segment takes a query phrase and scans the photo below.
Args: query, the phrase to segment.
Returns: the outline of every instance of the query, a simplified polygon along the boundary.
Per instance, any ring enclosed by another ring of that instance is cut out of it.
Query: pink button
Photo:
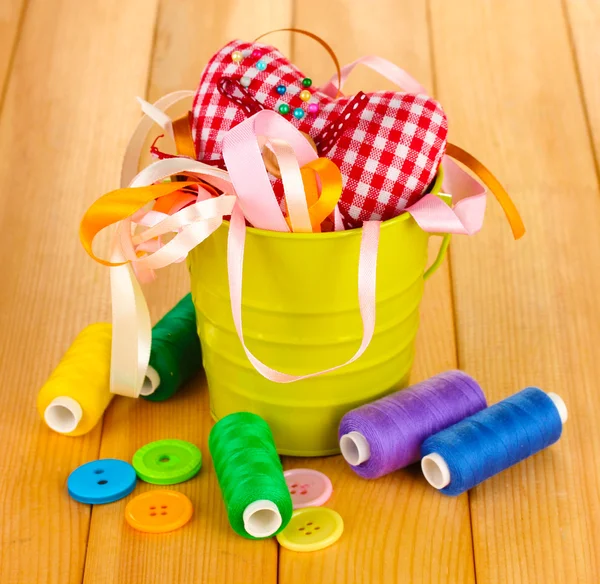
[[[318,471],[310,469],[292,469],[284,472],[284,476],[291,495],[294,509],[321,506],[330,498],[333,490],[331,481],[326,475]]]

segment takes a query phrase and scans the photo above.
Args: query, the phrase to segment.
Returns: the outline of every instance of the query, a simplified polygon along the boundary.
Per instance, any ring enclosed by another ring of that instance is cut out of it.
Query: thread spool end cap
[[[246,507],[243,513],[243,520],[245,529],[248,534],[257,538],[265,538],[274,535],[280,527],[282,523],[281,515],[276,504],[269,500],[257,500]]]
[[[352,431],[340,437],[340,449],[343,457],[351,466],[357,466],[369,460],[371,455],[370,446],[366,438],[362,433],[356,431]]]
[[[140,391],[140,395],[144,396],[148,396],[153,394],[160,385],[160,377],[157,371],[153,367],[149,365],[147,369],[142,387]]]
[[[443,489],[450,484],[451,478],[450,471],[446,462],[440,454],[434,452],[425,456],[421,462],[422,471],[426,479],[430,485],[439,490]]]
[[[74,431],[81,420],[83,413],[81,406],[75,399],[67,396],[58,396],[51,401],[46,408],[44,412],[44,420],[51,429],[59,433],[66,434]]]
[[[562,424],[566,422],[568,418],[568,410],[566,405],[564,401],[560,396],[552,392],[547,393],[548,397],[552,400],[558,411]]]

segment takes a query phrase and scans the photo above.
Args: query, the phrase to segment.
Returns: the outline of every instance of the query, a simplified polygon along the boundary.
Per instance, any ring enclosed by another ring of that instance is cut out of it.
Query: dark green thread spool
[[[202,368],[201,347],[197,332],[195,309],[192,301],[191,294],[186,294],[154,327],[152,331],[152,342],[149,366],[142,390],[141,396],[150,401],[163,401],[171,397]]]
[[[209,447],[220,488],[222,492],[230,523],[235,532],[248,539],[261,539],[274,536],[288,525],[292,514],[292,502],[270,428],[264,420],[255,414],[244,412],[238,412],[227,416],[219,421],[212,429],[209,438]]]

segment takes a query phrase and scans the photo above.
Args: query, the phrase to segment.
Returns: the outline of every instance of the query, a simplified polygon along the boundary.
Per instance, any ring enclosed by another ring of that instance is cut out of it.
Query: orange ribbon
[[[316,34],[302,29],[292,28],[282,28],[280,29],[272,30],[265,33],[256,38],[254,42],[256,42],[268,35],[279,32],[293,32],[304,35],[316,41],[325,48],[325,49],[331,57],[334,63],[336,69],[338,80],[337,93],[336,98],[341,95],[341,69],[339,61],[334,51],[330,45]]]
[[[525,228],[522,219],[515,205],[506,191],[490,171],[479,161],[463,149],[448,142],[446,153],[472,170],[492,193],[500,204],[511,227],[514,236],[517,240],[525,234]],[[338,81],[336,98],[341,95],[342,73],[338,58],[329,44],[318,36],[306,30],[293,28],[283,28],[267,32],[256,38],[255,42],[270,34],[277,32],[295,32],[309,37],[315,40],[325,48],[331,57],[335,65]],[[307,196],[314,197],[314,181],[306,179],[305,184]]]
[[[470,154],[461,148],[448,142],[446,150],[447,155],[462,163],[476,174],[489,189],[495,197],[501,206],[510,225],[515,239],[521,238],[525,233],[525,227],[522,219],[515,205],[506,191],[492,173],[478,160]]]
[[[321,232],[321,225],[331,214],[334,210],[341,197],[343,185],[341,171],[331,160],[324,158],[319,158],[303,166],[300,170],[313,234]],[[290,218],[286,215],[285,219],[292,232],[293,230]],[[319,182],[321,187],[319,193]]]
[[[321,224],[333,212],[341,197],[343,185],[341,172],[337,166],[330,160],[326,158],[319,158],[302,167],[301,172],[306,195],[313,232],[321,232]],[[320,196],[316,180],[320,180],[321,186]]]
[[[188,111],[185,115],[173,121],[172,124],[175,142],[177,151],[180,156],[186,156],[193,159],[196,159],[196,155],[195,146],[192,138],[190,118],[192,113]]]
[[[128,262],[111,262],[96,256],[92,248],[94,238],[105,228],[130,217],[146,205],[158,199],[172,195],[186,186],[197,185],[197,182],[171,182],[142,187],[117,189],[102,196],[91,205],[83,216],[80,226],[80,239],[85,250],[96,261],[106,266],[112,267],[122,265]]]

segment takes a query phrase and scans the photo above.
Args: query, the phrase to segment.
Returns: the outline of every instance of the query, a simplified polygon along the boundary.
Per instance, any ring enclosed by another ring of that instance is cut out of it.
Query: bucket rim
[[[300,239],[323,240],[355,236],[362,232],[362,228],[358,228],[341,231],[336,231],[320,233],[299,233],[274,231],[250,227],[246,227],[247,234],[278,239],[285,239],[292,238],[296,240]],[[434,194],[441,192],[444,174],[442,165],[440,164],[431,188],[430,192]],[[403,212],[398,216],[386,221],[382,221],[382,229],[411,219],[412,217],[409,213]],[[230,222],[223,220],[222,224],[229,228]]]

